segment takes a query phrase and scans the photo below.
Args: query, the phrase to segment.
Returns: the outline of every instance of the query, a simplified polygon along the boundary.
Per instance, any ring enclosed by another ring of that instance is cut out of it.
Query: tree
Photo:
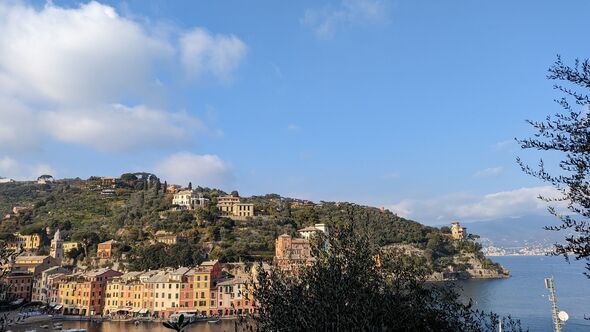
[[[163,322],[163,326],[169,329],[170,329],[174,330],[178,332],[183,332],[188,325],[190,325],[190,321],[186,321],[184,320],[184,316],[185,315],[181,314],[176,322],[169,321],[167,322]]]
[[[235,191],[232,191],[230,195],[233,197],[239,197],[239,195],[238,191],[234,190]]]
[[[351,330],[368,331],[497,331],[500,321],[497,315],[484,313],[473,310],[470,303],[464,304],[459,300],[459,296],[450,285],[433,285],[425,282],[428,270],[418,256],[405,255],[399,251],[379,251],[365,236],[360,236],[350,228],[341,228],[335,237],[330,237],[328,249],[319,251],[314,263],[308,267],[301,267],[298,276],[287,275],[278,270],[266,271],[259,266],[257,279],[254,284],[253,299],[258,306],[258,315],[244,323],[246,330],[277,331],[347,331]],[[521,331],[519,322],[509,318],[504,321],[504,329],[510,331]]]
[[[189,190],[192,190],[192,182],[189,182],[188,187]]]
[[[127,182],[129,184],[133,183],[138,180],[137,176],[131,173],[125,173],[120,176],[121,181]]]
[[[555,172],[552,167],[547,168],[542,158],[537,167],[531,167],[518,157],[517,162],[524,172],[553,185],[560,195],[556,197],[540,196],[541,199],[549,203],[549,213],[557,217],[562,222],[557,226],[548,226],[544,228],[553,231],[566,231],[570,234],[565,237],[565,244],[555,244],[553,255],[563,255],[567,261],[571,255],[578,260],[587,260],[585,273],[590,279],[590,218],[590,117],[588,113],[590,105],[590,98],[587,93],[590,88],[590,64],[588,59],[581,61],[576,59],[573,67],[564,64],[559,55],[555,62],[549,69],[548,79],[558,81],[553,87],[565,95],[556,102],[563,108],[563,112],[548,116],[542,121],[527,120],[535,132],[533,137],[517,140],[522,149],[530,149],[549,152],[560,157]]]

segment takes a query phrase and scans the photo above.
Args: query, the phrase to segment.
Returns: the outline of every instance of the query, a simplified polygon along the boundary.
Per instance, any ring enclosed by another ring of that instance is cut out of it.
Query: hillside
[[[116,189],[103,190],[98,177],[87,180],[68,179],[40,185],[35,182],[19,182],[0,185],[0,213],[6,216],[0,225],[0,236],[6,237],[15,232],[41,234],[44,247],[40,250],[46,253],[50,235],[58,228],[66,239],[82,243],[84,248],[70,253],[69,257],[79,263],[91,264],[98,243],[112,239],[122,242],[115,254],[132,269],[150,269],[163,267],[196,264],[206,257],[228,261],[272,260],[276,236],[286,233],[295,236],[298,229],[317,223],[325,223],[335,226],[352,225],[358,234],[367,235],[375,246],[408,245],[418,249],[434,271],[442,271],[450,266],[463,270],[467,269],[465,255],[473,256],[484,263],[480,245],[473,241],[453,241],[446,233],[448,228],[433,228],[397,216],[389,211],[351,203],[323,202],[316,204],[272,194],[262,196],[242,197],[243,201],[255,204],[256,217],[239,220],[221,217],[216,206],[217,197],[227,194],[221,190],[198,187],[194,189],[210,200],[207,206],[189,211],[173,211],[172,194],[166,191],[167,186],[153,175],[143,173],[136,175],[123,175]],[[183,237],[184,242],[172,245],[154,242],[154,236],[157,231],[166,231]],[[14,206],[23,207],[17,214],[11,213]],[[498,266],[486,262],[490,269],[497,270]]]

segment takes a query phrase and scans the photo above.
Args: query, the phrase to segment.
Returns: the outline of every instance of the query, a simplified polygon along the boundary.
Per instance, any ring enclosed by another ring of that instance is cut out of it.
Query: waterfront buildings
[[[121,272],[106,268],[103,268],[82,273],[77,273],[67,276],[63,283],[59,284],[59,289],[58,302],[64,307],[63,312],[67,314],[72,314],[86,316],[98,315],[103,312],[107,281],[112,278],[121,275]]]
[[[147,316],[166,319],[175,314],[184,313],[212,316],[231,316],[255,312],[254,302],[251,297],[252,285],[252,278],[243,265],[238,266],[228,265],[231,274],[223,270],[219,261],[207,261],[195,267],[184,267],[122,273],[109,268],[73,272],[63,267],[53,266],[36,274],[27,270],[12,271],[3,281],[9,286],[6,294],[11,300],[43,302],[58,314],[88,316],[103,315],[117,317]],[[49,256],[39,256],[35,262],[45,261],[41,257],[53,258]]]

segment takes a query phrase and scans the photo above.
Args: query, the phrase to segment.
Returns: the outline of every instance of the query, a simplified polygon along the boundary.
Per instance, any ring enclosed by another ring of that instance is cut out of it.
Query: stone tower
[[[64,257],[63,241],[61,237],[59,229],[55,232],[53,240],[51,242],[50,252],[50,256],[54,258],[55,259],[57,263],[61,265],[61,263]]]

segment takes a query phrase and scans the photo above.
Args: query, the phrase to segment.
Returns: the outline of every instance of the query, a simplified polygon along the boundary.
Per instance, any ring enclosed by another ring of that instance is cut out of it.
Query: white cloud
[[[0,151],[4,151],[17,152],[26,149],[38,148],[39,131],[37,127],[37,120],[35,114],[30,108],[13,98],[9,98],[3,97],[0,93]]]
[[[547,214],[547,204],[543,201],[538,199],[539,195],[547,197],[560,197],[559,193],[553,186],[541,186],[537,187],[528,187],[488,194],[484,196],[461,193],[450,194],[445,196],[421,200],[404,200],[386,207],[399,215],[430,224],[434,224],[454,219],[461,219],[467,221],[482,220],[509,217],[516,217],[534,214]]]
[[[113,8],[96,2],[91,2],[76,8],[63,8],[48,4],[40,10],[27,6],[0,4],[0,74],[5,78],[0,81],[6,93],[63,104],[67,103],[86,104],[94,102],[115,102],[121,98],[131,95],[141,95],[149,89],[153,68],[156,61],[173,55],[174,50],[167,41],[149,35],[141,25],[118,15]]]
[[[372,23],[384,20],[386,15],[386,5],[383,1],[377,0],[343,0],[338,7],[326,7],[319,9],[310,9],[306,10],[301,22],[305,25],[313,29],[317,36],[321,38],[330,38],[340,26],[357,22],[368,22]]]
[[[166,84],[160,81],[157,74],[167,74],[179,69],[177,63],[186,64],[198,72],[207,72],[226,80],[239,64],[246,50],[245,44],[235,36],[211,35],[201,28],[187,32],[177,29],[168,29],[166,33],[150,28],[147,21],[119,15],[114,8],[94,1],[74,7],[60,7],[48,2],[44,7],[36,8],[21,2],[0,2],[0,151],[13,153],[44,146],[48,137],[63,143],[89,146],[104,151],[139,149],[190,144],[194,133],[205,132],[213,133],[197,118],[186,112],[174,112],[150,106],[150,101],[158,101],[156,96],[165,96]]]
[[[29,165],[30,164],[24,164],[8,156],[4,156],[6,157],[0,158],[0,177],[11,178],[17,180],[32,180],[36,179],[40,175],[45,174],[49,174],[55,176],[56,172],[50,165],[41,163]]]
[[[293,123],[289,124],[288,123],[287,130],[292,131],[297,131],[301,129],[302,128],[298,125]]]
[[[186,185],[191,181],[194,187],[198,185],[212,187],[220,187],[232,183],[234,176],[232,169],[228,163],[224,161],[216,155],[207,154],[203,155],[199,155],[186,152],[173,154],[157,164],[154,168],[154,172],[163,179],[171,183]]]
[[[474,176],[480,178],[493,177],[498,175],[503,171],[503,167],[497,166],[499,167],[492,167],[480,170],[475,173]]]
[[[210,74],[223,80],[229,80],[233,71],[237,68],[247,52],[247,47],[239,38],[234,35],[223,35],[221,34],[213,35],[203,28],[196,28],[191,31],[184,33],[180,39],[180,48],[181,62],[191,76],[196,77],[206,74]]]
[[[45,131],[56,139],[67,143],[87,145],[103,151],[123,151],[140,148],[164,147],[170,145],[181,145],[191,139],[191,131],[206,131],[205,126],[197,119],[185,113],[170,113],[159,110],[151,109],[144,106],[128,107],[121,105],[108,105],[89,110],[70,110],[47,112],[41,112],[40,119]]]

